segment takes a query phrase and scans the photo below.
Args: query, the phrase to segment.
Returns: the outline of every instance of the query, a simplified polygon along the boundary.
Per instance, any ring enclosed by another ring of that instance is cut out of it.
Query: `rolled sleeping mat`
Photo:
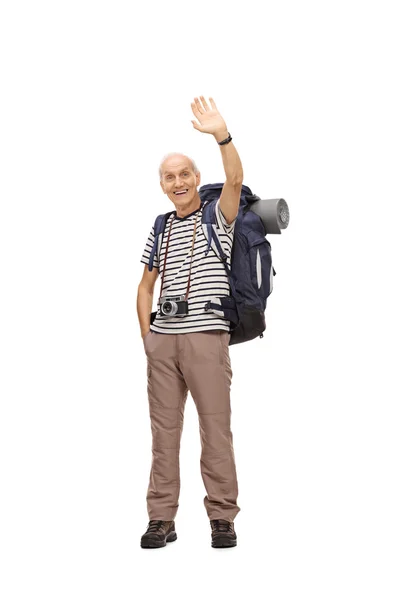
[[[282,229],[286,229],[288,227],[290,216],[288,205],[284,199],[273,199],[263,200],[254,195],[254,197],[258,199],[249,204],[250,208],[248,208],[261,217],[267,234],[280,234]]]

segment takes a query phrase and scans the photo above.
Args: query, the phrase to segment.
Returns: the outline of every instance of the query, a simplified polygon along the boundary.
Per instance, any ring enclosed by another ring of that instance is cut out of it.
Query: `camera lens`
[[[171,312],[172,308],[172,303],[169,301],[165,301],[163,305],[163,312],[169,314]]]
[[[174,301],[170,301],[166,300],[162,305],[161,309],[163,314],[166,316],[171,316],[175,315],[178,311],[178,304]]]

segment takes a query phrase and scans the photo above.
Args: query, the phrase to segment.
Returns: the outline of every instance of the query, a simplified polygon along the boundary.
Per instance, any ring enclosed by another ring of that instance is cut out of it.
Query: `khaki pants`
[[[233,521],[240,509],[237,504],[238,489],[232,435],[230,428],[231,409],[230,404],[230,389],[232,373],[228,347],[230,333],[220,330],[180,334],[161,334],[151,331],[143,338],[147,361],[148,396],[152,435],[152,463],[147,496],[148,518],[169,521],[174,519],[177,512],[180,487],[179,454],[185,404],[189,389],[198,411],[202,451],[200,461],[202,478],[207,492],[204,502],[209,519],[222,519]]]

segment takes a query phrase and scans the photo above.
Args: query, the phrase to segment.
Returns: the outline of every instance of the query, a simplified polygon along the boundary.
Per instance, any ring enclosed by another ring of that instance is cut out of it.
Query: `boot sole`
[[[165,547],[167,542],[172,542],[177,540],[177,536],[176,531],[172,532],[167,536],[165,541],[161,541],[151,540],[141,541],[141,547],[144,548],[151,548],[149,549],[156,548]]]
[[[219,538],[212,540],[211,546],[214,548],[220,548],[235,547],[237,544],[237,539],[233,540],[224,538]]]

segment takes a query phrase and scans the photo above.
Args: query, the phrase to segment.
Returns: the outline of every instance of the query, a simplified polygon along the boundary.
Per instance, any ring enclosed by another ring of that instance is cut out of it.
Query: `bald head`
[[[195,176],[200,172],[196,165],[194,160],[187,156],[183,154],[179,153],[169,153],[163,157],[159,167],[159,177],[161,182],[164,173],[170,166],[173,170],[176,166],[184,165],[190,168],[190,170],[194,172]]]
[[[190,214],[186,211],[193,212],[200,204],[200,199],[197,188],[200,185],[201,175],[194,161],[189,157],[181,153],[170,153],[164,157],[160,164],[159,171],[160,181],[160,185],[163,191],[176,207],[178,217]]]

